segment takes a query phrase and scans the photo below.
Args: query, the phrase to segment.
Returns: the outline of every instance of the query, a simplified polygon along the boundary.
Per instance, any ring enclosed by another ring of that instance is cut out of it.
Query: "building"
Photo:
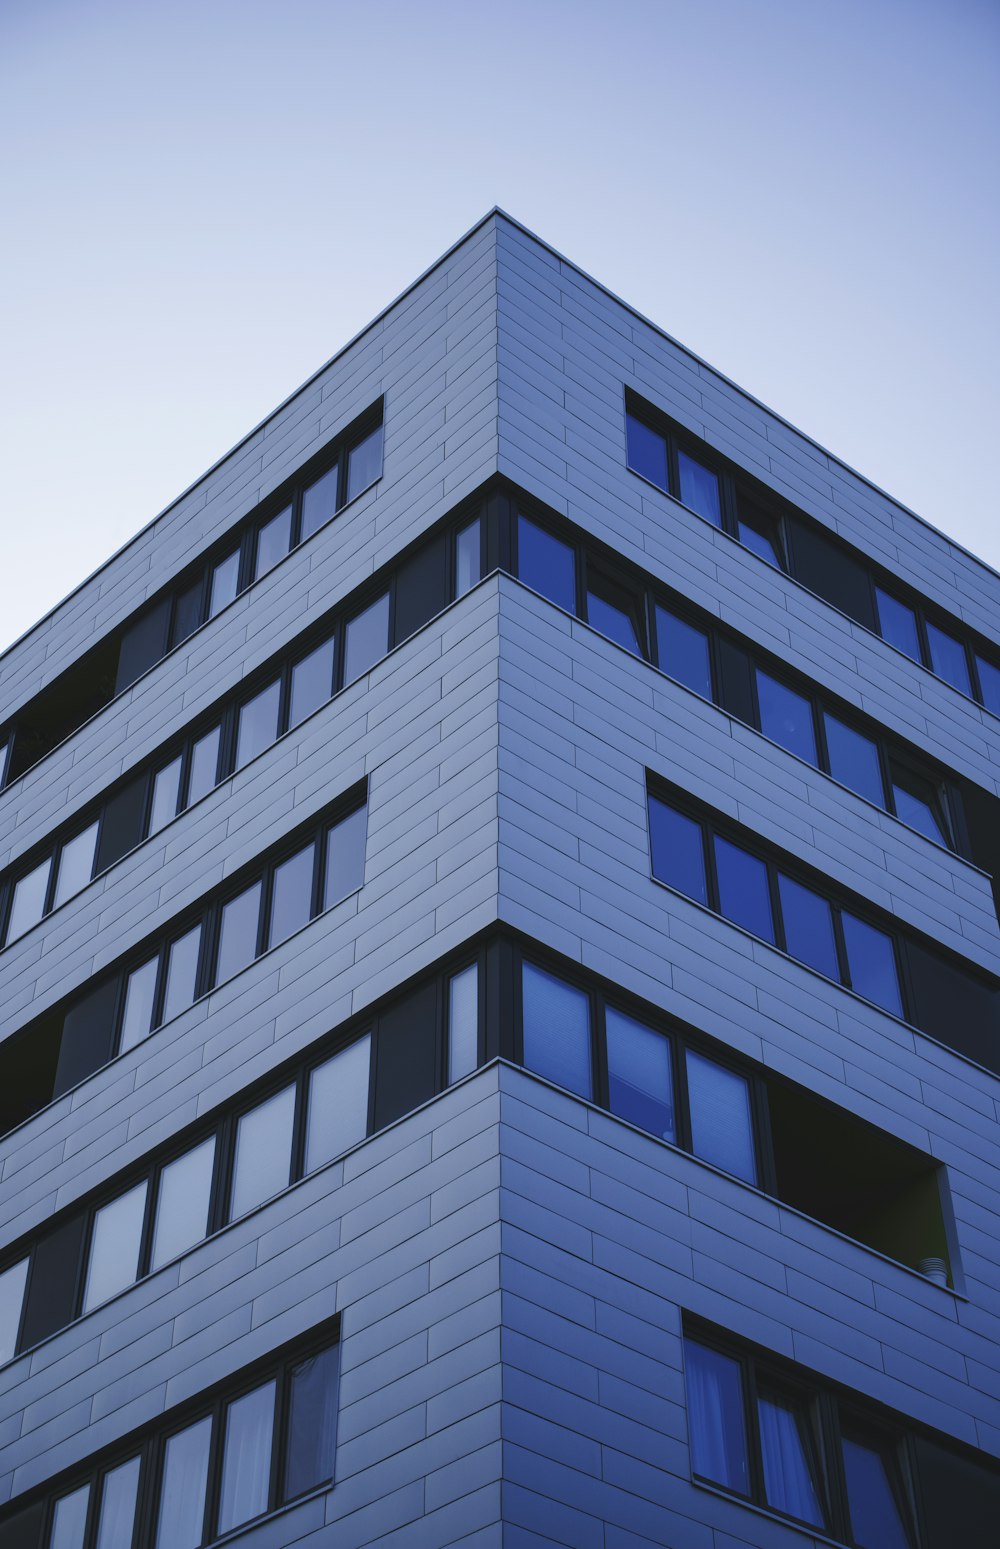
[[[250,1546],[779,1549],[830,1541],[876,1549],[986,1549],[1000,1521],[999,892],[1000,578],[723,378],[500,212],[493,212],[351,344],[2,658],[0,1049],[0,1549],[192,1549],[227,1535]]]

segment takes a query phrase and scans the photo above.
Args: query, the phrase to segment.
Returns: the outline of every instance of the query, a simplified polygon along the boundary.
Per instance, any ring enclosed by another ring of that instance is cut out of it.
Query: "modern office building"
[[[0,659],[0,1549],[193,1549],[223,1540],[253,1548],[804,1549],[996,1549],[1000,1532],[1000,577],[736,387],[503,214],[492,212],[345,349]]]

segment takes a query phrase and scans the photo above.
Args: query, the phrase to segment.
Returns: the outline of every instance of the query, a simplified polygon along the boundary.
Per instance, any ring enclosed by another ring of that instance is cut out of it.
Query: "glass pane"
[[[208,1229],[208,1219],[215,1155],[215,1137],[212,1136],[163,1168],[160,1177],[151,1261],[151,1268],[155,1270],[204,1239]]]
[[[567,611],[576,614],[575,554],[573,549],[520,514],[518,520],[518,576],[528,586]]]
[[[168,1439],[165,1446],[156,1542],[158,1549],[198,1549],[203,1540],[205,1501],[212,1426],[211,1418],[207,1417]]]
[[[853,1540],[862,1549],[909,1549],[910,1539],[904,1526],[882,1454],[874,1448],[855,1441],[845,1436],[843,1440],[843,1454]]]
[[[364,883],[367,807],[363,806],[336,824],[328,833],[327,848],[324,908],[329,908],[361,887]]]
[[[106,1301],[121,1290],[134,1283],[137,1274],[147,1186],[144,1181],[97,1211],[93,1222],[84,1306],[86,1312]]]
[[[124,1052],[148,1036],[152,1026],[152,1015],[159,958],[153,958],[131,972],[127,977],[120,1046],[120,1052]]]
[[[610,1106],[613,1112],[639,1127],[665,1140],[675,1141],[675,1131],[670,1040],[656,1031],[609,1007],[606,1012],[606,1031]]]
[[[227,1410],[218,1530],[222,1534],[264,1512],[268,1509],[275,1392],[275,1385],[272,1381],[231,1403]]]
[[[831,776],[876,805],[884,808],[884,795],[877,747],[872,741],[826,712],[824,717]]]
[[[478,518],[456,534],[456,598],[465,594],[481,577],[481,543],[480,522]]]
[[[221,984],[252,962],[257,954],[258,930],[262,884],[257,882],[222,907],[219,946],[215,984]]]
[[[817,763],[816,749],[811,705],[810,701],[757,668],[756,673],[761,729],[764,735],[813,765]]]
[[[778,885],[787,949],[790,955],[839,983],[840,978],[831,908],[826,899],[785,875],[779,873]]]
[[[90,1489],[89,1483],[57,1501],[54,1510],[49,1549],[83,1549]]]
[[[806,1420],[799,1407],[783,1397],[762,1397],[757,1400],[766,1501],[769,1506],[818,1527],[825,1525],[805,1441]]]
[[[22,935],[42,918],[52,857],[48,857],[15,884],[10,917],[6,939],[8,945]]]
[[[213,568],[211,582],[209,616],[213,617],[223,608],[233,601],[237,595],[239,564],[239,551],[236,550]]]
[[[892,940],[887,934],[853,916],[845,910],[841,914],[852,988],[860,995],[898,1016],[902,1017],[902,1005]]]
[[[678,460],[681,502],[716,525],[721,527],[721,511],[718,475],[685,452],[680,450]]]
[[[30,1261],[26,1258],[0,1272],[0,1364],[6,1363],[14,1357],[23,1303],[23,1295]]]
[[[633,620],[628,611],[594,591],[587,591],[587,609],[588,621],[592,627],[634,654],[641,654],[637,635]]]
[[[701,824],[654,798],[649,798],[649,813],[653,875],[703,905],[708,899]]]
[[[201,625],[204,593],[203,577],[199,576],[195,582],[176,597],[172,627],[172,644],[176,647],[189,637]]]
[[[897,815],[902,821],[937,843],[946,845],[947,841],[930,802],[921,798],[915,791],[893,782],[893,796]]]
[[[478,1064],[478,1026],[479,1022],[478,981],[478,969],[475,963],[451,977],[449,985],[448,1056],[448,1079],[451,1084],[474,1070]]]
[[[386,655],[388,646],[389,596],[385,594],[346,625],[344,685],[352,683]]]
[[[280,699],[280,681],[275,681],[240,707],[236,759],[236,768],[240,768],[274,742],[278,734],[278,718]]]
[[[686,1063],[693,1152],[699,1157],[751,1184],[756,1182],[756,1173],[749,1088],[745,1077],[690,1049],[686,1053]]]
[[[295,1088],[290,1086],[242,1116],[238,1123],[230,1217],[235,1219],[285,1189],[289,1184],[292,1132],[295,1103]]]
[[[285,940],[309,921],[312,911],[312,891],[315,848],[314,843],[309,845],[275,868],[269,944],[272,947]]]
[[[318,646],[292,668],[289,724],[290,728],[297,725],[331,698],[334,686],[335,641],[332,637]]]
[[[155,774],[148,835],[153,835],[161,829],[177,815],[182,765],[182,758],[179,756]]]
[[[255,570],[255,576],[259,578],[276,565],[289,551],[291,536],[291,524],[292,508],[289,506],[261,527],[258,534]]]
[[[220,727],[215,727],[194,743],[192,750],[187,799],[188,807],[215,788],[217,777],[220,734]]]
[[[667,491],[667,460],[665,439],[631,414],[626,414],[627,462],[630,468],[662,489]]]
[[[352,500],[376,480],[380,477],[382,469],[382,447],[383,429],[380,425],[350,451],[348,459],[347,490],[346,500]]]
[[[88,884],[92,878],[99,825],[95,822],[73,839],[63,845],[60,853],[53,907],[58,906],[72,897]]]
[[[721,913],[728,919],[773,944],[774,936],[766,866],[764,862],[716,834],[714,841]]]
[[[1000,715],[1000,668],[991,663],[981,656],[977,655],[977,664],[984,705],[993,713]],[[0,752],[0,768],[2,768],[2,752]]]
[[[743,1494],[749,1494],[749,1482],[741,1371],[737,1360],[686,1338],[685,1343],[685,1375],[689,1412],[689,1434],[692,1468],[695,1474]]]
[[[201,929],[200,924],[172,944],[169,950],[162,1021],[167,1022],[191,1005],[195,996]]]
[[[305,1171],[311,1172],[360,1142],[367,1135],[371,1036],[367,1034],[312,1070],[309,1085]]]
[[[932,671],[970,697],[972,691],[965,645],[929,621],[926,626]]]
[[[547,1079],[590,1099],[592,1090],[589,996],[581,990],[529,963],[524,963],[522,976],[523,990],[523,1058],[526,1066]]]
[[[881,589],[876,587],[879,628],[883,638],[917,662],[922,661],[915,615],[912,609]]]
[[[140,1458],[136,1457],[111,1470],[104,1476],[96,1549],[131,1549],[135,1522],[135,1512],[140,1470]]]
[[[768,563],[778,569],[783,569],[776,545],[767,532],[741,520],[738,523],[738,533],[740,541]]]
[[[289,1412],[286,1449],[285,1499],[291,1499],[333,1478],[337,1412],[338,1351],[335,1346],[293,1366],[290,1376]]]
[[[337,498],[338,466],[334,466],[304,491],[302,502],[301,541],[309,537],[335,515]]]
[[[657,643],[660,669],[693,691],[709,701],[713,699],[711,673],[709,639],[704,632],[657,605],[656,612]]]

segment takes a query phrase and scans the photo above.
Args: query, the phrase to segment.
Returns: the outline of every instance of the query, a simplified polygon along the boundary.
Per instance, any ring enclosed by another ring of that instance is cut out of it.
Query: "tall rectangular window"
[[[151,1030],[159,958],[154,957],[130,972],[127,976],[120,1043],[120,1052],[124,1052],[148,1036]]]
[[[275,1397],[275,1384],[272,1380],[229,1404],[226,1411],[223,1463],[218,1522],[218,1532],[224,1533],[264,1513],[268,1508]]]
[[[301,540],[304,541],[335,516],[337,506],[338,466],[334,465],[307,488],[302,496]]]
[[[140,1471],[140,1457],[135,1457],[107,1472],[103,1480],[100,1505],[100,1514],[95,1549],[132,1549]]]
[[[688,1095],[693,1152],[698,1156],[748,1183],[757,1183],[749,1084],[743,1076],[688,1048],[686,1052]]]
[[[10,916],[5,943],[10,944],[41,920],[46,900],[51,863],[51,857],[46,857],[38,866],[17,881],[14,887]]]
[[[311,843],[275,868],[268,945],[272,948],[288,938],[311,919],[315,845]]]
[[[1000,715],[1000,668],[978,654],[976,659],[984,706],[996,715]],[[0,750],[0,768],[2,768],[2,750]]]
[[[722,526],[721,502],[718,476],[715,472],[681,449],[678,454],[679,494],[681,502],[717,526]]]
[[[371,1034],[366,1034],[315,1068],[310,1075],[309,1086],[305,1169],[308,1174],[356,1145],[367,1136],[371,1050]]]
[[[84,888],[92,879],[99,826],[96,821],[61,847],[53,907],[58,907]]]
[[[667,461],[667,448],[665,439],[631,414],[626,414],[627,466],[664,491],[668,490]]]
[[[338,1378],[338,1348],[333,1346],[294,1365],[290,1374],[289,1413],[285,1459],[285,1500],[291,1500],[333,1478],[336,1434]]]
[[[861,1549],[911,1549],[911,1537],[905,1526],[900,1502],[893,1477],[895,1470],[887,1450],[859,1437],[845,1432],[842,1443],[844,1468],[853,1541]],[[959,1503],[955,1502],[956,1511],[960,1511]]]
[[[215,566],[211,574],[210,592],[209,617],[213,617],[236,598],[238,590],[239,551],[236,550]]]
[[[916,615],[910,607],[880,588],[876,588],[879,631],[884,639],[917,662],[921,662],[921,653]]]
[[[826,899],[783,873],[778,874],[778,886],[787,952],[792,956],[834,981],[839,981],[840,974],[831,906]]]
[[[337,823],[330,829],[327,841],[326,870],[324,908],[328,909],[363,885],[365,873],[365,852],[367,821],[367,806],[362,806]]]
[[[347,623],[345,632],[344,671],[344,685],[348,685],[367,672],[388,653],[389,596],[388,592]]]
[[[202,926],[198,924],[191,930],[173,942],[168,949],[162,1021],[167,1022],[179,1014],[193,1003],[195,996]]]
[[[741,1367],[737,1360],[701,1343],[686,1338],[684,1348],[692,1470],[695,1474],[745,1496],[750,1494],[750,1483]]]
[[[769,891],[767,868],[763,861],[719,835],[714,835],[714,844],[721,914],[728,919],[754,934],[774,944],[774,932]]]
[[[478,518],[458,532],[455,542],[456,548],[456,598],[461,597],[479,581],[481,574],[481,524]]]
[[[289,1186],[292,1136],[295,1107],[295,1087],[289,1086],[243,1115],[238,1122],[230,1211],[231,1219],[236,1219]]]
[[[49,1549],[83,1549],[87,1520],[90,1492],[89,1483],[58,1499],[54,1508]]]
[[[257,956],[259,918],[262,887],[258,881],[224,905],[221,914],[218,956],[215,983],[220,985],[247,966]]]
[[[213,1135],[165,1166],[161,1170],[156,1206],[156,1218],[150,1265],[151,1270],[155,1270],[203,1240],[207,1232],[214,1167],[216,1139]]]
[[[209,1462],[211,1451],[212,1417],[206,1417],[167,1438],[164,1450],[156,1542],[157,1549],[198,1549],[203,1540]]]
[[[841,916],[852,988],[860,995],[898,1017],[902,1017],[903,1010],[893,942],[890,936],[844,910]]]
[[[278,720],[280,700],[280,681],[275,681],[242,705],[239,712],[236,760],[236,767],[240,768],[274,743],[278,735]]]
[[[642,655],[639,638],[639,604],[637,599],[615,583],[591,570],[588,581],[587,600],[587,619],[593,628],[635,655]]]
[[[825,1514],[821,1506],[819,1481],[815,1461],[815,1444],[805,1405],[781,1392],[763,1390],[758,1393],[757,1410],[766,1503],[772,1508],[821,1529],[825,1528]]]
[[[135,1282],[138,1271],[140,1245],[145,1212],[147,1184],[143,1181],[96,1212],[93,1224],[83,1311],[88,1312]]]
[[[255,577],[259,579],[278,563],[290,551],[292,507],[289,506],[263,525],[258,532],[255,561]]]
[[[875,743],[829,713],[824,712],[824,721],[831,776],[838,781],[877,806],[884,807],[885,801],[878,749]]]
[[[661,670],[707,700],[713,700],[709,638],[706,633],[657,604],[656,617],[658,664]]]
[[[610,1109],[619,1116],[658,1137],[670,1141],[676,1140],[670,1041],[661,1034],[609,1006],[605,1014]]]
[[[453,1083],[474,1070],[478,1063],[478,966],[474,963],[450,978],[448,1004],[448,1081]]]
[[[191,754],[186,805],[190,806],[214,789],[217,783],[219,754],[220,728],[214,727],[195,742]]]
[[[151,836],[159,831],[177,815],[180,791],[180,783],[183,757],[179,756],[155,773],[153,781],[153,792],[149,825],[149,835]]]
[[[524,516],[519,514],[517,523],[518,577],[528,586],[568,612],[576,614],[575,554],[573,549]]]
[[[701,824],[651,795],[648,804],[653,875],[701,904],[708,904],[708,894],[702,829]]]
[[[323,642],[293,666],[291,676],[289,727],[295,727],[331,698],[334,686],[335,638]]]
[[[29,1259],[25,1258],[0,1272],[0,1366],[12,1359],[15,1353],[22,1310],[29,1263]]]
[[[352,448],[348,456],[347,485],[346,500],[350,501],[354,499],[381,476],[382,468],[382,456],[383,428],[381,424]]]
[[[812,765],[817,765],[817,756],[811,702],[757,667],[756,676],[761,730],[764,735]]]
[[[592,1095],[591,1044],[589,998],[585,992],[552,974],[526,962],[522,966],[522,1009],[523,1059],[527,1068],[589,1100]]]
[[[967,657],[964,644],[928,620],[926,627],[932,670],[940,677],[965,694],[971,697],[972,690]]]

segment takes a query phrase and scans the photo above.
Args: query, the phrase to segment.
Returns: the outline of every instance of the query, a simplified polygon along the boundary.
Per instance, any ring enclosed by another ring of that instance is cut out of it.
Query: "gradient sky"
[[[0,134],[7,153],[0,183],[5,233],[0,254],[0,442],[5,480],[0,579],[0,647],[9,644],[196,478],[496,203],[756,396],[962,544],[1000,568],[995,456],[1000,421],[997,168],[1000,164],[1000,5],[990,0],[542,0],[383,0],[370,6],[317,0],[0,0]]]

